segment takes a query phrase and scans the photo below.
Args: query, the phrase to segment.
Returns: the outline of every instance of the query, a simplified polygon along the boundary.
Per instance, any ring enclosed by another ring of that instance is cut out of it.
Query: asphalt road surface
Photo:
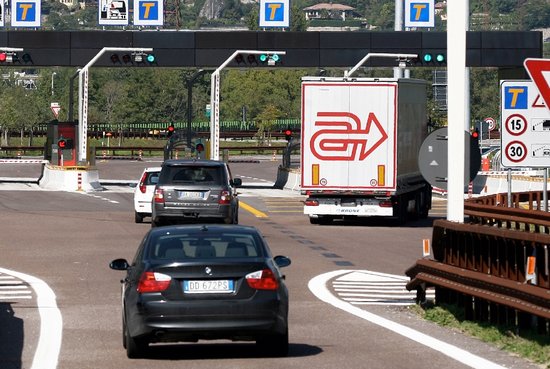
[[[329,226],[311,225],[302,212],[302,197],[298,192],[272,189],[278,163],[267,158],[261,161],[231,162],[232,175],[243,178],[240,200],[255,211],[240,210],[239,223],[258,227],[267,239],[274,254],[288,255],[294,263],[284,270],[290,293],[290,352],[287,358],[268,358],[259,356],[253,343],[218,341],[155,346],[147,359],[128,360],[122,345],[120,298],[120,280],[124,274],[108,269],[108,262],[119,257],[131,259],[139,242],[150,226],[149,218],[142,224],[134,224],[132,190],[129,185],[105,185],[105,191],[83,193],[42,190],[26,178],[39,178],[41,165],[25,165],[0,164],[0,369],[39,369],[203,368],[423,368],[536,368],[527,362],[456,332],[441,328],[418,318],[410,309],[415,294],[406,294],[404,271],[422,256],[422,239],[431,238],[431,224],[436,217],[444,216],[444,202],[437,200],[428,220],[415,221],[398,228],[393,222],[374,220],[357,223],[335,223]],[[160,165],[159,160],[97,162],[101,180],[137,181],[143,167]]]

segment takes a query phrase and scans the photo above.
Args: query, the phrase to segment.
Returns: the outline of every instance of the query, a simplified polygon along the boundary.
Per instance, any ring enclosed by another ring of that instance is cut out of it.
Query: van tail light
[[[224,191],[221,191],[218,202],[218,204],[222,205],[226,205],[230,204],[231,200],[232,197],[230,192],[226,190],[222,190]]]
[[[319,206],[319,204],[318,200],[311,199],[307,198],[309,199],[306,199],[304,203],[306,207],[307,206]]]
[[[146,193],[146,187],[145,182],[147,177],[147,173],[143,173],[143,174],[140,180],[139,185],[139,189],[141,193]]]
[[[162,189],[155,189],[153,200],[156,203],[160,203],[164,204],[165,200],[164,199],[164,194]]]
[[[273,272],[269,269],[266,269],[258,271],[246,275],[246,280],[249,286],[254,289],[261,290],[274,290],[278,289],[279,284]]]
[[[142,274],[138,283],[137,290],[140,293],[160,292],[166,290],[169,286],[171,281],[171,277],[165,274],[160,273],[156,272],[147,271]]]

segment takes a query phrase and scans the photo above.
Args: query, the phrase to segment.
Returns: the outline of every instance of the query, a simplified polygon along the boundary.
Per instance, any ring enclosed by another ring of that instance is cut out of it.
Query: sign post
[[[150,52],[154,50],[151,48],[132,48],[110,47],[105,47],[100,51],[78,72],[79,80],[79,113],[78,111],[79,134],[77,158],[78,162],[86,162],[87,158],[87,129],[88,101],[88,88],[89,80],[88,76],[90,67],[106,52],[118,51],[143,52]]]
[[[220,72],[239,54],[247,54],[256,55],[269,54],[286,55],[286,51],[270,51],[248,50],[237,50],[229,56],[211,75],[211,88],[210,107],[211,111],[210,116],[210,160],[219,160],[219,128],[220,120],[219,113],[220,91]]]

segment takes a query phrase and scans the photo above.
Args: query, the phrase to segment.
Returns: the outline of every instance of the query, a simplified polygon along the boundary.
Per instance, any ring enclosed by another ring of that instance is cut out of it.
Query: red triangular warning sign
[[[542,98],[544,101],[547,107],[550,107],[550,87],[545,75],[546,74],[550,75],[550,59],[543,59],[529,58],[524,60],[524,66],[528,73],[532,81],[534,82],[538,89]]]
[[[538,94],[534,101],[532,105],[533,108],[542,108],[546,107],[546,105],[542,99],[540,94]]]

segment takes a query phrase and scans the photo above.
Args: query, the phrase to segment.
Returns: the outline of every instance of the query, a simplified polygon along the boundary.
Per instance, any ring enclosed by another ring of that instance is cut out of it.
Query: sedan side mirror
[[[291,259],[285,256],[279,255],[274,257],[274,260],[278,267],[280,267],[280,268],[289,266],[291,263]]]
[[[129,264],[126,259],[114,259],[109,265],[110,268],[114,270],[118,270],[121,271],[126,270],[129,268]]]

